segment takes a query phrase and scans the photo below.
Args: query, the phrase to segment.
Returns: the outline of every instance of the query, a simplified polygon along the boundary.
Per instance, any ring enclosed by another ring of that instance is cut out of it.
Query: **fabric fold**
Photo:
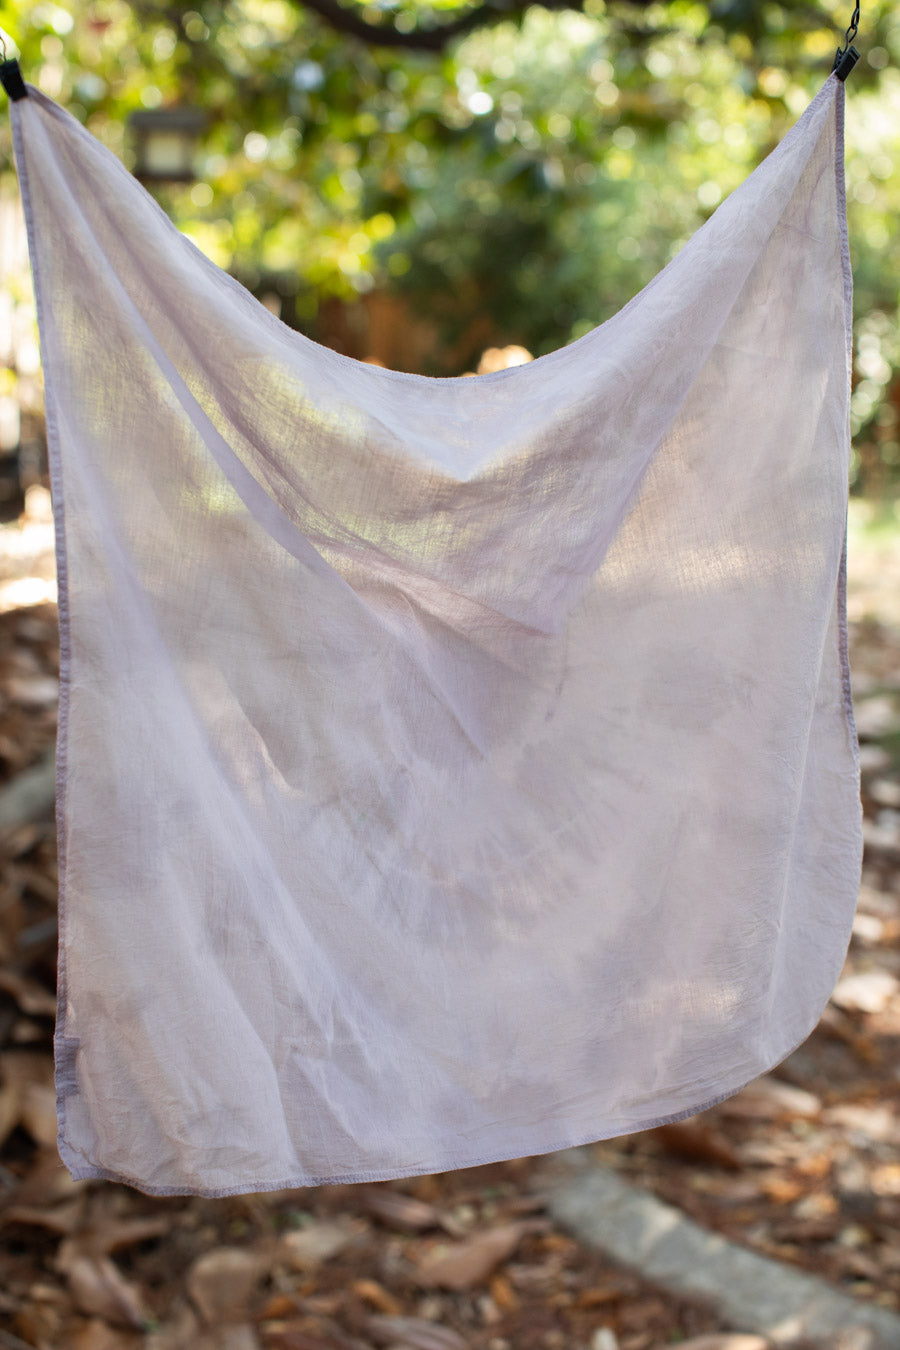
[[[9,107],[38,307],[58,555],[62,657],[58,801],[61,894],[57,1077],[60,1154],[73,1176],[118,1179],[152,1193],[218,1195],[337,1181],[379,1180],[546,1152],[692,1115],[775,1066],[811,1032],[842,969],[855,909],[861,854],[858,759],[849,692],[844,591],[849,431],[850,274],[843,178],[843,84],[831,75],[786,137],[648,285],[605,325],[525,366],[469,379],[434,379],[358,364],[291,331],[185,238],[115,156],[35,86]]]

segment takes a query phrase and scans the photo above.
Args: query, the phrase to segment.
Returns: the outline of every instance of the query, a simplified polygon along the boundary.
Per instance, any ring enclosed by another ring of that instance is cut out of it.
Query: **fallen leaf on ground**
[[[329,1317],[339,1312],[344,1302],[343,1290],[326,1294],[312,1294],[302,1297],[300,1301],[304,1311]]]
[[[726,1138],[708,1124],[694,1120],[687,1120],[658,1127],[651,1131],[652,1136],[672,1155],[690,1160],[705,1162],[731,1170],[738,1170],[741,1166],[741,1160]]]
[[[253,1327],[248,1324],[242,1324],[211,1329],[202,1334],[192,1345],[190,1350],[260,1350],[260,1342]]]
[[[18,1223],[45,1228],[60,1235],[70,1235],[81,1222],[84,1207],[80,1196],[54,1208],[48,1208],[19,1205],[13,1205],[0,1213],[0,1224]]]
[[[402,1304],[387,1290],[377,1281],[370,1279],[356,1279],[351,1286],[356,1295],[369,1303],[383,1314],[396,1315],[402,1313]]]
[[[52,1149],[48,1148],[39,1149],[23,1180],[19,1184],[11,1197],[17,1205],[32,1206],[49,1205],[69,1200],[80,1193],[86,1196],[89,1183],[83,1180],[74,1180],[61,1161],[55,1145]]]
[[[82,1312],[99,1317],[108,1322],[140,1329],[150,1320],[142,1295],[137,1286],[126,1280],[110,1258],[100,1257],[75,1256],[66,1263],[65,1273],[73,1299]]]
[[[143,1350],[194,1350],[200,1336],[199,1321],[194,1311],[188,1305],[182,1305],[166,1325],[148,1335]]]
[[[6,1140],[18,1124],[20,1117],[21,1095],[19,1088],[13,1084],[4,1083],[0,1088],[0,1145],[4,1144]]]
[[[900,982],[887,971],[871,970],[871,971],[850,975],[840,980],[831,995],[831,1001],[843,1009],[871,1013],[882,1012],[892,998],[900,991]]]
[[[404,1229],[420,1230],[440,1226],[442,1217],[437,1207],[394,1190],[372,1188],[364,1189],[361,1197],[363,1205],[369,1212],[391,1225]]]
[[[760,1188],[767,1197],[778,1205],[789,1204],[799,1199],[805,1192],[805,1182],[790,1174],[774,1173],[772,1175],[762,1178],[760,1184]]]
[[[10,994],[14,998],[23,1012],[33,1015],[54,1016],[56,1012],[56,997],[37,980],[24,976],[8,968],[0,968],[0,990]]]
[[[163,1237],[170,1231],[171,1221],[164,1217],[137,1217],[129,1220],[111,1220],[103,1223],[91,1237],[92,1250],[99,1253],[108,1254],[137,1244],[152,1238]]]
[[[490,1294],[498,1308],[504,1311],[512,1311],[519,1307],[520,1301],[509,1280],[503,1273],[497,1273],[490,1278]]]
[[[839,1104],[826,1110],[825,1119],[828,1124],[836,1124],[846,1130],[864,1135],[867,1139],[888,1143],[900,1138],[900,1120],[897,1112],[890,1103],[878,1103],[868,1104]]]
[[[280,1244],[280,1256],[297,1270],[312,1270],[338,1253],[366,1228],[348,1219],[316,1221],[301,1230],[284,1235]]]
[[[719,1115],[762,1120],[773,1120],[792,1116],[811,1119],[819,1115],[822,1105],[820,1099],[812,1093],[777,1079],[769,1075],[764,1075],[715,1108]]]
[[[67,1350],[141,1350],[144,1338],[137,1332],[130,1332],[117,1329],[98,1319],[93,1319],[71,1335],[71,1339],[67,1339]]]
[[[202,1255],[192,1265],[187,1276],[187,1290],[194,1304],[204,1321],[208,1323],[235,1321],[246,1315],[247,1306],[269,1264],[264,1254],[239,1248],[220,1247]]]
[[[576,1298],[575,1306],[580,1309],[586,1309],[605,1305],[622,1300],[625,1296],[625,1291],[620,1287],[614,1284],[606,1284],[598,1286],[593,1286],[581,1291]]]
[[[25,1084],[22,1093],[20,1111],[20,1122],[35,1142],[47,1148],[55,1147],[57,1141],[58,1127],[56,1108],[56,1095],[53,1087],[35,1083]]]
[[[416,1275],[419,1282],[427,1286],[438,1286],[459,1291],[469,1289],[484,1282],[499,1263],[514,1253],[523,1237],[530,1233],[547,1231],[550,1226],[545,1220],[526,1220],[498,1226],[474,1234],[468,1238],[452,1245],[440,1243],[423,1253],[419,1260]]]
[[[53,1062],[49,1055],[29,1052],[0,1054],[0,1074],[4,1087],[4,1097],[0,1105],[0,1120],[7,1135],[16,1124],[22,1123],[37,1144],[55,1149],[58,1129],[53,1078]]]
[[[263,1329],[264,1341],[266,1350],[372,1350],[371,1340],[362,1341],[344,1332],[337,1326],[323,1327],[310,1319],[297,1319],[276,1324],[270,1324]]]
[[[678,1350],[770,1350],[770,1343],[767,1339],[754,1334],[738,1333],[714,1333],[679,1342]]]
[[[376,1316],[370,1318],[369,1329],[372,1337],[380,1344],[400,1343],[412,1350],[467,1350],[467,1342],[453,1329],[420,1318],[396,1316]]]
[[[51,676],[12,676],[5,683],[4,692],[11,701],[25,708],[34,709],[54,704],[59,699],[59,681]]]
[[[164,1217],[118,1220],[110,1216],[108,1209],[96,1202],[102,1198],[96,1195],[88,1219],[83,1218],[85,1196],[80,1196],[66,1206],[44,1212],[49,1216],[67,1211],[71,1205],[73,1214],[80,1220],[67,1230],[67,1237],[61,1244],[57,1254],[57,1268],[65,1271],[76,1257],[94,1257],[107,1256],[114,1252],[148,1239],[163,1236],[170,1230],[170,1224]],[[16,1206],[10,1213],[41,1213],[39,1209]]]

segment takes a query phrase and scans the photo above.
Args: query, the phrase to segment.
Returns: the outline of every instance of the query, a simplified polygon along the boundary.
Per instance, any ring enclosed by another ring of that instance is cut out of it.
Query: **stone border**
[[[900,1314],[846,1296],[823,1280],[745,1248],[701,1227],[674,1207],[623,1180],[618,1174],[593,1162],[588,1148],[573,1148],[553,1155],[539,1170],[536,1179],[553,1218],[579,1238],[673,1293],[710,1300],[734,1330],[765,1335],[777,1346],[812,1337],[849,1338],[858,1350],[900,1350]]]

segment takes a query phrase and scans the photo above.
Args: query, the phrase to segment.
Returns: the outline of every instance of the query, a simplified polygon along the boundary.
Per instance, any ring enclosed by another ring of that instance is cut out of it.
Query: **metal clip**
[[[27,96],[27,89],[21,73],[18,61],[13,59],[0,62],[0,81],[9,98],[13,101],[17,101]]]
[[[11,100],[16,101],[27,96],[27,89],[23,80],[17,60],[7,58],[7,54],[5,38],[0,32],[0,48],[2,48],[2,62],[0,62],[0,82]]]

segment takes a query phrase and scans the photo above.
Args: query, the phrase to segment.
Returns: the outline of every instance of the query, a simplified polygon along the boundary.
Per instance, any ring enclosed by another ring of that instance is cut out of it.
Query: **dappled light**
[[[71,350],[72,389],[97,387],[91,325],[105,347],[103,396],[55,411],[67,436],[80,436],[104,470],[65,490],[100,522],[70,586],[76,617],[92,586],[111,655],[129,651],[131,569],[164,660],[140,649],[121,677],[75,678],[82,706],[101,708],[110,732],[93,757],[58,755],[61,625],[40,343],[7,107],[0,109],[0,1350],[893,1350],[900,1345],[900,17],[890,0],[865,5],[844,126],[853,310],[846,616],[858,740],[864,869],[849,946],[817,1027],[768,1071],[724,1099],[703,1036],[730,1022],[764,1023],[766,999],[797,999],[820,977],[834,839],[799,829],[798,865],[822,877],[802,922],[814,957],[791,957],[790,908],[754,905],[794,804],[773,789],[744,810],[748,775],[775,785],[785,762],[811,781],[820,770],[809,729],[759,720],[736,751],[738,719],[809,669],[835,675],[817,687],[814,716],[839,715],[842,751],[850,761],[853,736],[837,605],[846,463],[816,499],[816,434],[846,454],[845,427],[821,429],[788,394],[807,366],[784,351],[776,377],[748,386],[768,340],[735,302],[708,338],[713,357],[678,388],[676,364],[661,358],[640,374],[615,319],[666,271],[805,112],[830,70],[853,6],[585,0],[571,9],[508,3],[457,39],[421,49],[379,44],[341,28],[347,18],[403,37],[451,22],[478,0],[231,0],[192,8],[106,0],[101,7],[8,0],[0,30],[28,80],[63,106],[134,173],[141,163],[132,112],[203,111],[206,129],[189,142],[169,125],[157,151],[186,175],[139,179],[182,236],[117,227],[118,197],[85,192],[72,232],[90,227],[109,266],[145,251],[136,311],[160,341],[154,352],[95,277],[69,269],[51,317]],[[149,1053],[152,1028],[112,1037],[97,1121],[124,1157],[170,1113],[178,1122],[169,1158],[139,1158],[165,1180],[172,1157],[197,1139],[197,1175],[220,1166],[254,1112],[270,1190],[151,1195],[125,1166],[76,1181],[62,1163],[58,1089],[75,1069],[57,952],[67,923],[83,976],[83,1005],[102,1000],[104,981],[175,1028],[165,1054]],[[343,1183],[354,1146],[385,1128],[387,1160],[433,1158],[426,1105],[448,1077],[432,1134],[455,1122],[460,1082],[509,1136],[534,1107],[556,1122],[589,1116],[590,1092],[607,1111],[603,1135],[575,1148],[400,1177],[387,1166]],[[58,910],[59,878],[110,856],[130,786],[137,809],[131,884],[111,883],[104,917]],[[480,568],[466,565],[494,510],[530,508],[544,494],[532,555],[512,556],[499,529]],[[178,706],[177,734],[157,716],[161,792],[136,772],[136,724],[151,742],[159,688]],[[386,988],[404,1035],[419,1027],[426,1071],[413,1074],[376,1026]],[[323,1184],[284,1185],[278,1131],[303,1137]],[[319,955],[350,914],[361,957],[343,988]],[[558,959],[549,957],[579,868],[604,873],[603,903],[588,889]],[[54,811],[61,771],[72,803],[95,797],[78,854]],[[649,459],[632,478],[614,472],[630,420],[646,413]],[[244,914],[231,883],[253,818],[263,844],[247,852],[261,879]],[[565,465],[602,444],[565,502],[556,534],[546,524]],[[220,975],[248,1032],[235,1054],[224,1021],[208,1015]],[[281,1026],[271,1100],[252,1079],[271,1026]],[[186,326],[168,325],[162,286],[181,258]],[[765,460],[760,444],[780,381],[783,458]],[[614,1086],[631,1062],[642,1065],[636,1130]],[[690,1082],[710,1085],[699,1114],[656,1109]],[[584,361],[583,399],[543,375],[574,357]],[[604,615],[608,642],[586,659],[577,640],[591,614]],[[609,786],[594,814],[581,810],[580,786],[600,766]],[[696,453],[709,403],[729,411],[705,458]],[[828,632],[801,639],[804,606],[822,599]],[[555,772],[547,749],[562,723],[573,773]],[[144,1063],[157,1086],[139,1111],[128,1088]],[[832,330],[834,386],[846,391],[843,330]],[[200,800],[198,767],[215,763],[216,810]],[[775,934],[772,970],[752,955],[761,928]],[[784,630],[783,660],[744,639]],[[572,691],[594,698],[588,726],[569,717]],[[513,960],[538,930],[531,984]],[[424,385],[412,436],[400,394]],[[650,423],[665,387],[673,412],[659,437]],[[701,317],[668,352],[702,347]],[[298,859],[314,859],[308,885],[289,892]],[[734,634],[733,657],[722,660],[710,635]],[[718,865],[727,837],[746,866]],[[184,655],[169,662],[170,633],[184,629]],[[710,745],[710,772],[698,773],[697,745]]]
[[[440,62],[423,54],[359,47],[348,65],[343,42],[314,16],[282,0],[244,0],[223,26],[191,10],[176,31],[163,19],[140,30],[126,6],[82,26],[47,9],[42,28],[23,13],[18,32],[31,77],[85,120],[127,163],[131,150],[115,99],[152,107],[197,102],[218,112],[198,151],[195,183],[153,188],[180,228],[218,265],[240,277],[254,292],[276,289],[283,295],[282,318],[316,338],[335,328],[325,313],[332,298],[352,308],[373,292],[400,293],[436,333],[402,368],[446,375],[465,373],[485,343],[521,342],[538,356],[590,331],[641,289],[767,153],[802,110],[826,72],[844,13],[836,0],[816,16],[771,9],[759,20],[737,5],[672,4],[652,7],[636,29],[613,6],[587,4],[583,13],[531,8],[519,19],[495,22],[464,36]],[[847,137],[848,196],[859,316],[879,309],[897,331],[898,201],[898,27],[885,0],[868,7],[864,60],[854,74]],[[854,402],[855,421],[888,447],[897,441],[896,424],[878,423],[870,384]],[[403,31],[456,7],[398,2],[383,17]],[[368,346],[364,328],[341,349],[362,359]],[[231,91],[252,72],[256,83],[230,108]],[[134,56],[143,43],[151,57],[150,77]],[[191,64],[179,63],[179,42],[193,43]],[[124,55],[106,72],[103,55],[119,46]],[[900,358],[885,346],[892,373]]]

